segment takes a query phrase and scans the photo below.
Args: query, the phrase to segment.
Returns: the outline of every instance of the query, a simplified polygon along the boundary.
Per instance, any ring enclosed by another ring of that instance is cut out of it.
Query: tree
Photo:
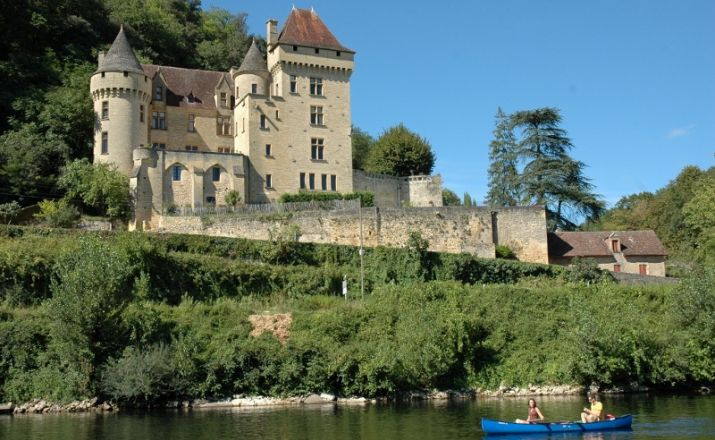
[[[459,206],[462,204],[460,199],[458,195],[450,189],[444,188],[442,192],[443,204],[445,206]]]
[[[489,206],[495,207],[516,206],[521,198],[521,188],[518,170],[518,149],[510,118],[498,107],[496,118],[496,127],[493,133],[494,137],[490,144],[490,166],[488,171],[489,179],[489,188],[486,201]]]
[[[65,199],[76,204],[81,202],[90,207],[98,209],[100,213],[114,219],[126,219],[130,216],[131,200],[127,176],[116,170],[116,166],[108,164],[92,164],[86,159],[73,161],[65,167],[59,181],[59,186],[67,191]]]
[[[247,34],[246,13],[231,14],[228,10],[213,8],[208,11],[203,11],[200,30],[201,40],[196,47],[198,60],[202,68],[210,70],[227,71],[233,66],[239,66],[251,44],[251,37]]]
[[[467,191],[466,193],[465,191],[463,198],[463,205],[466,207],[470,207],[477,206],[476,200],[475,202]]]
[[[353,126],[351,136],[352,146],[353,168],[356,169],[363,170],[369,153],[375,142],[374,138],[368,133],[362,130],[358,126]]]
[[[558,110],[553,108],[539,109],[515,112],[510,118],[512,127],[521,130],[517,153],[519,160],[525,163],[521,175],[521,186],[524,196],[522,202],[529,204],[540,204],[546,207],[549,218],[550,228],[575,229],[577,219],[584,217],[588,220],[598,218],[603,210],[604,204],[593,191],[593,186],[583,173],[584,164],[571,158],[569,153],[573,146],[565,131],[559,127],[561,117]]]
[[[5,222],[9,224],[14,220],[21,211],[21,207],[19,203],[15,201],[0,204],[0,221]]]
[[[371,172],[396,176],[405,176],[425,174],[430,174],[434,166],[435,158],[430,145],[427,140],[407,129],[402,123],[384,132],[371,148],[365,164],[365,170]]]

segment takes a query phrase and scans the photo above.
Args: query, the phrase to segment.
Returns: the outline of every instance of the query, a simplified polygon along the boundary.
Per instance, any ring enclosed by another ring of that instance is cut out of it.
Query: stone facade
[[[221,206],[228,191],[237,191],[242,203],[272,203],[282,194],[302,191],[353,192],[355,182],[352,167],[350,95],[350,78],[353,71],[355,52],[339,43],[313,10],[293,9],[282,30],[278,33],[276,20],[267,21],[267,60],[254,41],[240,67],[223,73],[139,63],[122,29],[106,55],[100,54],[97,72],[91,77],[91,91],[97,118],[94,153],[95,162],[115,163],[119,170],[130,176],[136,202],[135,216],[129,229],[156,226],[156,219],[169,207]],[[387,206],[399,206],[404,203],[416,206],[441,206],[441,181],[439,177],[419,176],[395,180],[390,185],[392,197],[381,188],[380,199]]]
[[[443,205],[442,192],[442,180],[440,175],[428,176],[418,176],[400,177],[370,173],[354,169],[353,174],[353,190],[358,191],[367,191],[374,194],[376,205],[384,207],[419,206],[439,207]]]
[[[161,216],[159,223],[159,231],[164,232],[269,240],[278,232],[294,226],[300,229],[300,242],[326,243],[359,246],[361,228],[365,247],[383,246],[400,247],[405,245],[411,231],[419,231],[429,242],[429,249],[436,252],[468,253],[485,258],[495,258],[495,245],[500,244],[511,246],[519,260],[537,263],[548,263],[545,221],[545,210],[541,207],[513,208],[495,211],[486,208],[444,207],[424,208],[365,208],[360,212],[353,210],[325,212],[296,212],[289,215],[237,215],[203,218],[192,216]]]

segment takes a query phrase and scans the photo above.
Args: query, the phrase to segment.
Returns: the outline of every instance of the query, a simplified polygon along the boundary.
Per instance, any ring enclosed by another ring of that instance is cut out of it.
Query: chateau
[[[397,205],[413,198],[412,203],[441,205],[441,186],[439,177],[395,178],[362,174],[354,176],[352,164],[350,97],[350,78],[354,68],[354,51],[340,43],[313,10],[293,9],[279,33],[276,20],[267,21],[267,59],[262,56],[255,39],[240,66],[227,72],[218,72],[140,64],[121,28],[108,53],[99,55],[98,68],[91,80],[91,92],[97,117],[94,144],[94,161],[112,163],[129,176],[135,202],[135,215],[129,228],[152,228],[160,216],[173,207],[193,208],[225,205],[226,194],[235,190],[241,203],[273,203],[281,194],[305,191],[351,192],[355,189],[376,191],[380,204]],[[430,188],[426,198],[420,188]]]

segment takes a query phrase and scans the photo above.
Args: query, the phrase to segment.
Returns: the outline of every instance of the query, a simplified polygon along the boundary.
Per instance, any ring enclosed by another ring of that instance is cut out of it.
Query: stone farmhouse
[[[583,232],[569,232],[561,231],[548,234],[549,264],[569,265],[575,257],[595,259],[601,269],[617,272],[664,277],[667,252],[653,230],[644,230],[642,231],[605,231]]]
[[[267,55],[266,59],[254,41],[240,66],[227,72],[216,72],[139,63],[122,28],[106,54],[99,54],[98,66],[90,85],[96,116],[94,159],[96,163],[112,163],[129,176],[135,203],[135,215],[129,227],[150,229],[158,225],[158,219],[172,207],[195,208],[224,205],[227,192],[235,191],[242,203],[257,204],[274,202],[282,194],[302,191],[351,192],[357,189],[373,191],[382,206],[442,206],[441,179],[437,176],[418,176],[399,178],[361,173],[352,169],[350,79],[354,66],[355,51],[341,44],[314,11],[294,8],[279,33],[276,20],[267,20]]]

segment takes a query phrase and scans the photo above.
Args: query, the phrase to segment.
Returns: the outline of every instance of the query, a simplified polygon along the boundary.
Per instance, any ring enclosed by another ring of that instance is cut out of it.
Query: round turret
[[[265,60],[259,49],[255,38],[241,65],[235,73],[234,81],[236,89],[236,100],[239,101],[247,94],[268,95],[268,91],[270,79],[270,74]]]
[[[133,166],[132,149],[148,145],[149,104],[151,100],[152,81],[144,72],[130,45],[122,27],[106,55],[100,54],[98,68],[91,78],[90,87],[96,117],[94,143],[94,163],[114,163],[119,171],[129,174]]]

